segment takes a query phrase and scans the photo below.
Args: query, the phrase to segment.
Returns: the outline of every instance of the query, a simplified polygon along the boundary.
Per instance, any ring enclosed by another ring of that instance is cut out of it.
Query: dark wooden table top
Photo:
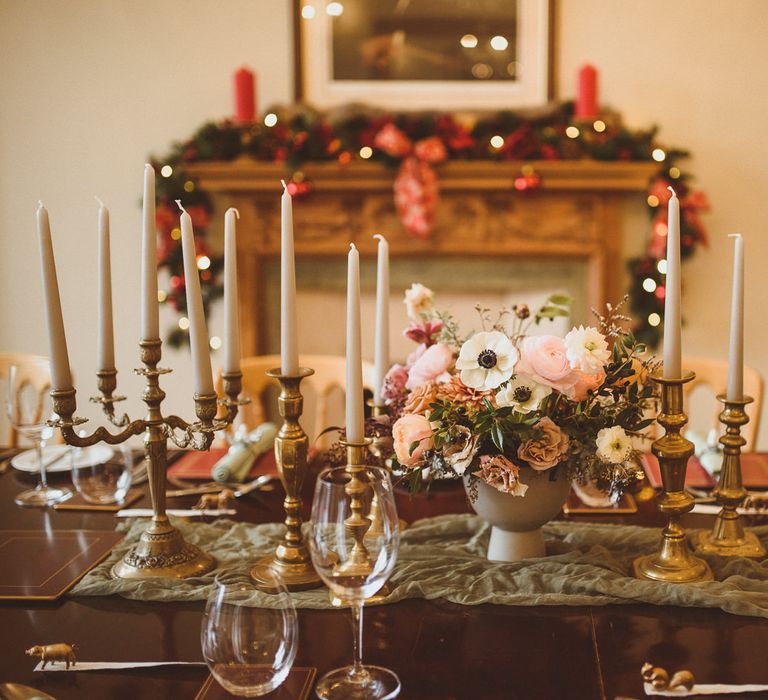
[[[689,668],[701,683],[766,683],[765,650],[768,646],[768,620],[730,615],[717,610],[639,605],[600,607],[550,607],[462,606],[441,601],[411,600],[365,610],[365,660],[394,669],[403,681],[402,698],[432,700],[607,700],[644,697],[639,669],[646,659],[670,670]],[[201,661],[200,625],[204,603],[148,603],[112,597],[66,597],[53,603],[0,602],[0,682],[19,682],[45,691],[62,700],[114,698],[193,699],[207,676],[205,667],[75,673],[32,673],[37,660],[24,656],[24,650],[37,643],[76,642],[80,659],[98,661]],[[320,674],[349,662],[352,654],[349,612],[301,610],[298,665],[317,667]],[[12,496],[30,484],[30,477],[10,469],[0,477],[0,528],[113,529],[116,521],[111,514],[16,508]],[[279,488],[269,494],[253,494],[238,502],[238,517],[251,522],[280,520],[282,492]],[[603,520],[659,524],[650,502],[634,517],[597,516]],[[687,526],[708,526],[712,519],[689,515]],[[195,499],[178,500],[182,508]],[[149,506],[148,498],[136,506]]]

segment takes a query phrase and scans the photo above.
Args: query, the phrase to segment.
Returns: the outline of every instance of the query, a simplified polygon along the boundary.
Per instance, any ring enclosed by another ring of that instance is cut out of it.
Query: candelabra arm
[[[64,390],[55,390],[50,392],[53,404],[53,410],[59,418],[47,421],[49,426],[60,429],[66,443],[75,447],[88,447],[103,442],[113,445],[122,443],[132,436],[141,434],[147,427],[146,421],[138,420],[129,423],[125,429],[115,434],[111,433],[102,426],[97,427],[90,435],[80,436],[74,428],[86,422],[86,419],[74,416],[76,408],[76,390],[73,388]]]
[[[110,369],[97,371],[97,385],[100,395],[89,398],[91,402],[100,404],[103,411],[110,423],[117,427],[123,427],[129,424],[130,420],[129,416],[124,413],[119,419],[115,415],[114,403],[125,400],[125,396],[113,396],[117,386],[117,369]]]

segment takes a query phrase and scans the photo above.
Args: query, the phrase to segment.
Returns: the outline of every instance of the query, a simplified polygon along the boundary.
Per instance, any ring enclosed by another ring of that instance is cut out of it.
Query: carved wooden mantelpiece
[[[301,172],[314,183],[311,195],[294,203],[295,255],[319,258],[346,256],[351,241],[355,243],[363,256],[376,254],[372,233],[382,233],[389,241],[391,256],[428,257],[445,256],[466,257],[545,258],[585,261],[588,272],[587,298],[592,307],[620,297],[621,199],[647,192],[648,182],[659,166],[651,163],[606,163],[590,161],[528,162],[542,178],[540,190],[520,193],[513,187],[524,163],[474,162],[450,162],[439,167],[440,199],[434,231],[428,240],[419,240],[406,233],[398,220],[393,199],[394,171],[376,163],[354,162],[344,166],[333,163],[306,163]],[[242,159],[230,162],[208,162],[187,166],[187,171],[209,192],[225,195],[239,210],[238,247],[243,349],[245,354],[264,353],[264,282],[263,265],[279,255],[280,223],[280,179],[292,174],[280,165]]]

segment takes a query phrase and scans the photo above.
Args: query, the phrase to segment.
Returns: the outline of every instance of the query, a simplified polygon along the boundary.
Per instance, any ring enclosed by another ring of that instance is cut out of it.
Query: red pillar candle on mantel
[[[249,123],[254,121],[256,113],[255,86],[255,74],[246,67],[242,67],[234,73],[235,109],[235,121],[238,123]]]
[[[575,107],[575,117],[578,119],[595,119],[598,115],[598,101],[597,97],[598,81],[598,76],[596,68],[592,65],[586,64],[578,71],[578,86],[577,97]]]

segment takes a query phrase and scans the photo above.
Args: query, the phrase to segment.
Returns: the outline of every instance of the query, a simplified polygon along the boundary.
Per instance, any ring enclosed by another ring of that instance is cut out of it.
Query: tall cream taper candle
[[[382,392],[385,376],[389,368],[389,294],[390,290],[389,273],[389,250],[388,243],[382,235],[377,234],[373,236],[378,240],[377,273],[375,332],[374,365],[374,394],[373,401],[375,406],[379,407],[385,404]]]
[[[283,375],[296,376],[299,369],[297,331],[294,244],[292,208],[292,199],[285,182],[281,181],[284,189],[281,200],[281,370]]]
[[[734,248],[730,332],[729,359],[727,387],[727,399],[737,401],[743,399],[743,343],[744,309],[744,241],[741,234],[731,234],[730,237],[734,238]]]
[[[45,313],[47,322],[51,371],[51,390],[62,390],[73,389],[58,286],[56,269],[51,237],[48,212],[40,201],[36,213],[36,221],[41,253],[41,267],[43,283]]]
[[[102,370],[115,370],[111,273],[110,233],[109,211],[100,199],[95,197],[99,204],[98,217],[98,298],[97,321],[98,330],[97,349],[97,369]]]
[[[680,224],[679,201],[674,190],[670,187],[672,193],[668,207],[668,221],[665,296],[665,306],[663,344],[663,377],[669,379],[680,378],[682,371],[681,348],[681,282],[680,259]]]
[[[176,200],[179,207],[182,211],[180,219],[182,249],[186,291],[187,311],[189,321],[190,345],[193,365],[195,394],[202,395],[209,395],[214,393],[208,335],[204,313],[191,217],[182,206],[180,200]]]
[[[230,207],[225,214],[224,271],[224,348],[225,352],[223,367],[224,373],[235,373],[240,371],[241,348],[240,339],[238,292],[236,238],[236,218],[240,218],[238,210]]]
[[[141,268],[141,339],[159,339],[159,320],[157,270],[157,251],[155,209],[155,176],[154,169],[150,164],[145,164],[144,173]]]
[[[363,394],[362,377],[361,339],[360,293],[359,270],[359,254],[354,244],[351,244],[348,256],[347,301],[346,336],[346,438],[349,443],[361,443],[364,438]]]

